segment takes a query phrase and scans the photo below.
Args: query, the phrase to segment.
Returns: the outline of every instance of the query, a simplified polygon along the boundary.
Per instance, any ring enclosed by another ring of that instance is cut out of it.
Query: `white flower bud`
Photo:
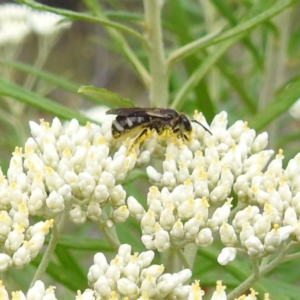
[[[85,172],[81,172],[78,176],[79,183],[79,187],[81,191],[83,198],[89,198],[92,194],[96,185],[96,184],[93,178],[89,173]]]
[[[246,240],[252,236],[254,236],[255,235],[253,227],[251,226],[249,222],[245,221],[243,224],[242,229],[240,233],[240,240],[242,245],[245,246],[245,244]]]
[[[211,300],[227,300],[227,296],[225,292],[226,286],[224,286],[222,285],[222,281],[217,281],[216,291],[214,292],[212,297]]]
[[[203,224],[203,220],[201,215],[200,214],[188,220],[184,225],[185,236],[187,240],[192,241],[195,239],[197,234],[198,234],[200,226]]]
[[[4,248],[7,253],[13,253],[19,249],[19,248],[22,244],[24,240],[24,231],[25,231],[23,223],[19,224],[15,224],[14,229],[14,230],[9,233],[4,245]]]
[[[109,196],[109,192],[105,184],[100,184],[96,186],[94,190],[94,197],[96,201],[100,203],[104,203],[108,198]]]
[[[129,262],[124,268],[123,272],[126,278],[132,282],[133,282],[137,283],[139,279],[140,267],[134,262]]]
[[[139,289],[137,285],[126,278],[122,278],[117,281],[117,285],[119,292],[125,295],[128,295],[128,297],[134,299],[138,297],[139,293]]]
[[[129,210],[128,210],[126,205],[124,205],[120,207],[113,211],[112,220],[117,223],[124,223],[127,219],[129,216]]]
[[[60,177],[58,173],[57,173],[50,167],[46,167],[46,175],[45,177],[46,183],[50,192],[52,191],[56,191],[65,184],[65,181]]]
[[[141,152],[137,160],[137,164],[138,166],[143,165],[144,165],[148,164],[151,158],[151,152],[147,150],[142,152]]]
[[[216,231],[220,225],[224,222],[227,222],[228,218],[229,217],[232,205],[231,204],[232,199],[228,199],[223,205],[223,206],[216,209],[211,218],[211,219],[208,220],[207,225],[214,231]]]
[[[20,269],[29,264],[31,260],[30,251],[30,243],[25,241],[23,245],[15,252],[12,259],[13,261],[13,266],[18,269]]]
[[[76,205],[73,205],[72,209],[71,209],[69,214],[70,218],[70,220],[76,224],[84,224],[82,223],[86,222],[86,213],[82,210],[80,206]]]
[[[127,200],[127,205],[131,216],[140,221],[145,214],[146,212],[142,205],[132,196],[129,196]]]
[[[202,290],[199,284],[199,281],[194,281],[196,282],[192,283],[191,288],[189,292],[188,298],[186,299],[190,300],[197,299],[202,299],[203,296],[205,292]]]
[[[43,298],[45,294],[45,286],[43,282],[39,280],[34,283],[34,284],[28,291],[26,296],[27,298],[27,300],[30,300],[43,299]]]
[[[89,284],[92,285],[97,281],[100,276],[104,275],[106,270],[102,270],[100,266],[98,265],[92,265],[89,269],[87,277],[88,279]]]
[[[118,185],[114,187],[110,193],[110,202],[113,208],[116,208],[120,206],[125,205],[126,193],[126,192],[121,185]]]
[[[170,246],[170,240],[169,233],[162,228],[159,223],[156,223],[155,226],[154,244],[154,245],[159,252],[163,252],[167,250]]]
[[[247,252],[249,256],[254,256],[258,257],[262,256],[264,251],[264,247],[260,240],[255,236],[250,236],[245,242],[245,247],[246,247],[248,251]]]
[[[115,180],[114,176],[110,173],[106,171],[103,171],[100,176],[98,184],[102,184],[106,186],[108,190],[112,190],[110,189],[114,188],[115,184]]]
[[[31,193],[30,197],[27,204],[28,205],[29,213],[33,215],[36,215],[42,208],[44,204],[45,199],[45,195],[43,191],[39,188],[35,188]]]
[[[164,172],[162,176],[161,182],[162,184],[163,185],[167,187],[174,187],[176,184],[176,179],[174,173],[170,172]]]
[[[150,182],[156,183],[160,183],[162,176],[162,174],[156,171],[152,166],[148,166],[146,169],[147,174],[149,178]]]
[[[217,261],[218,259],[219,264],[224,265],[226,265],[234,260],[236,256],[237,252],[236,248],[230,247],[227,247],[223,248],[221,253],[219,255]]]
[[[184,234],[184,229],[183,224],[179,218],[174,224],[170,232],[171,237],[176,240],[179,240],[183,238]]]
[[[224,222],[221,226],[220,229],[220,234],[221,240],[224,245],[228,247],[232,247],[237,246],[238,242],[238,240],[234,229],[232,225],[229,224]]]
[[[87,218],[91,220],[93,222],[98,222],[102,214],[102,210],[99,203],[95,202],[96,201],[92,201],[88,204],[87,211]]]
[[[0,242],[3,243],[7,238],[7,236],[11,230],[12,220],[8,213],[6,211],[2,210],[1,212],[0,210]]]
[[[109,285],[108,280],[105,276],[100,276],[96,282],[95,283],[93,287],[99,297],[105,298],[109,298],[109,297],[111,294],[111,289]]]
[[[12,264],[12,260],[10,256],[4,253],[0,253],[0,271],[1,273],[6,271],[10,268]]]
[[[283,224],[285,225],[296,226],[298,222],[297,215],[295,211],[292,207],[288,207],[284,214]]]
[[[209,196],[212,203],[219,203],[224,201],[228,196],[230,192],[230,186],[226,185],[219,185],[221,186],[216,186],[211,192]]]
[[[253,142],[252,146],[251,147],[251,152],[253,153],[257,153],[262,150],[265,149],[268,143],[268,134],[267,132],[263,132],[263,133],[257,135]]]
[[[168,204],[162,211],[160,217],[159,222],[163,229],[166,230],[171,230],[172,227],[175,221],[174,210],[174,206],[170,204]]]
[[[143,279],[149,276],[153,277],[155,279],[159,278],[159,276],[161,276],[164,270],[164,266],[162,265],[152,265],[147,268],[144,268],[141,273],[140,278]]]
[[[196,203],[194,200],[195,199],[187,199],[187,200],[180,204],[178,208],[177,207],[178,213],[178,217],[184,220],[190,219],[194,214]]]
[[[138,300],[152,299],[156,294],[156,280],[152,277],[151,276],[147,276],[144,280],[141,281],[140,288],[140,295],[141,293],[142,297],[138,298]],[[143,295],[146,295],[146,297],[143,297]]]
[[[43,246],[44,244],[45,239],[45,235],[43,233],[39,232],[32,236],[30,240],[29,241],[30,245],[29,250],[30,248],[30,255],[32,261],[35,257],[36,257]]]
[[[122,261],[118,261],[120,260],[116,257],[116,258],[112,260],[111,264],[108,268],[105,274],[105,275],[108,280],[109,286],[113,289],[115,289],[116,283],[121,277],[121,269],[123,272],[123,265]],[[116,263],[113,262],[116,261]]]
[[[196,238],[195,243],[200,247],[206,247],[213,243],[213,237],[211,229],[207,228],[204,228],[200,230]]]
[[[147,235],[143,234],[141,238],[142,242],[145,246],[146,248],[150,250],[154,250],[156,249],[154,244],[154,240],[152,236],[151,235]]]
[[[119,247],[118,252],[118,257],[122,258],[123,262],[126,264],[130,261],[132,257],[131,254],[131,246],[127,244],[123,244]]]
[[[82,293],[79,291],[77,291],[77,294],[75,300],[96,300],[95,296],[95,292],[91,289],[87,289]]]
[[[65,208],[64,201],[63,197],[56,192],[57,191],[52,191],[46,200],[47,207],[55,214],[60,212]]]
[[[123,174],[128,172],[124,169],[126,157],[125,154],[117,156],[115,155],[112,161],[108,164],[106,166],[105,170],[110,173],[119,181],[120,181],[124,180],[125,174]]]
[[[270,231],[271,227],[271,222],[270,218],[266,216],[262,216],[260,215],[255,222],[253,226],[255,236],[256,236],[262,240],[263,240],[266,234]]]
[[[177,174],[176,178],[178,183],[182,183],[187,180],[190,176],[188,167],[187,167],[186,163],[182,162],[179,162],[179,172]]]
[[[245,208],[245,209],[238,211],[233,220],[232,224],[237,231],[240,231],[242,228],[243,224],[247,221],[251,221],[255,215],[258,215],[260,211],[258,207],[256,206],[250,206],[250,205]]]
[[[141,222],[141,227],[143,234],[153,234],[155,230],[154,227],[156,222],[155,217],[155,216],[152,210],[148,210],[148,212],[142,217]]]

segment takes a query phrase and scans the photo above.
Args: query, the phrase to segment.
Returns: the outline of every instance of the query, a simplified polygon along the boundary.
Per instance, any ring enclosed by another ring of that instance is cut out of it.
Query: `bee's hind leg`
[[[150,136],[152,132],[152,130],[148,128],[144,128],[138,135],[134,140],[131,145],[127,153],[127,154],[131,153],[134,149],[134,148],[140,144]]]

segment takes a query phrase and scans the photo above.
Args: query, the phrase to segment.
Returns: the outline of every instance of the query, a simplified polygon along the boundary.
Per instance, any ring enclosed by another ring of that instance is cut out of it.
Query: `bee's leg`
[[[140,144],[151,135],[151,129],[147,128],[144,128],[134,140],[128,151],[128,153],[131,153],[134,149],[134,147]]]

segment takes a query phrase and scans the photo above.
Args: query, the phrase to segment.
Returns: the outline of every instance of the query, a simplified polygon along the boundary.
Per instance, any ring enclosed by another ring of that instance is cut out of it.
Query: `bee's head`
[[[192,129],[191,123],[187,116],[184,114],[179,114],[178,118],[177,127],[174,131],[175,132],[177,132],[181,138],[185,140],[190,141]]]
[[[186,131],[188,132],[192,131],[192,128],[191,123],[187,116],[183,114],[181,114],[180,113],[179,118],[178,124],[180,128],[182,131]]]

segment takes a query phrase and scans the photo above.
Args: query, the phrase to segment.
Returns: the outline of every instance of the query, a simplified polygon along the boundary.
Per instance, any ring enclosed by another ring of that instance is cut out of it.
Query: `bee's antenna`
[[[191,121],[196,123],[200,125],[200,126],[204,128],[204,130],[205,130],[211,134],[212,135],[211,131],[202,124],[196,120],[191,120]]]

